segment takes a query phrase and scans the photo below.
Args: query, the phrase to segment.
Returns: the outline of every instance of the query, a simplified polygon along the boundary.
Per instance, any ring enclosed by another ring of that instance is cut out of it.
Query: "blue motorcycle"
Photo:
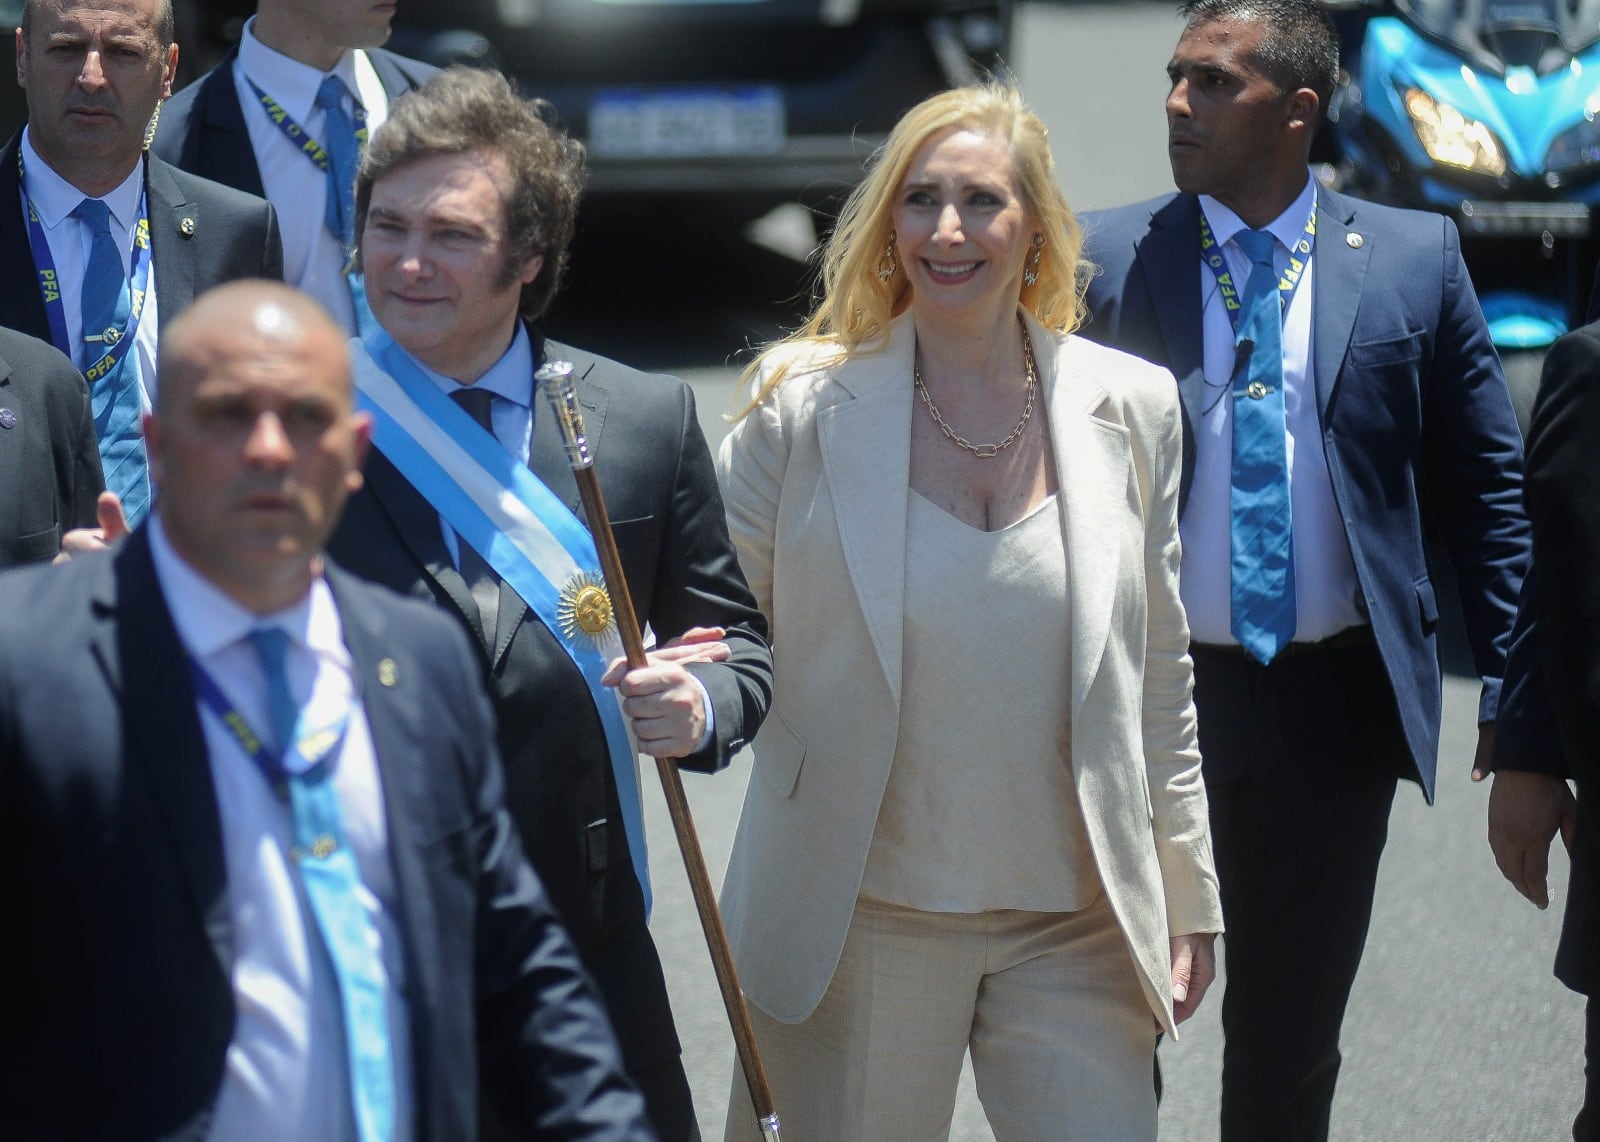
[[[1594,208],[1600,194],[1600,0],[1391,0],[1380,14],[1361,13],[1341,28],[1359,47],[1329,107],[1330,144],[1337,158],[1322,170],[1323,178],[1363,198],[1449,214],[1462,232],[1463,252],[1505,368],[1520,421],[1526,426],[1545,349],[1560,335],[1583,321],[1598,255]],[[1329,8],[1377,7],[1330,0]]]

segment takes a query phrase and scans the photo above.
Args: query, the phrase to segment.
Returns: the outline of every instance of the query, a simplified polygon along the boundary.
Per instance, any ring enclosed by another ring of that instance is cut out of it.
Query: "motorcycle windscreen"
[[[1509,67],[1529,67],[1544,73],[1564,65],[1568,59],[1600,39],[1600,0],[1396,0],[1395,5],[1402,18],[1429,37],[1450,45],[1465,54],[1494,62],[1496,71]]]

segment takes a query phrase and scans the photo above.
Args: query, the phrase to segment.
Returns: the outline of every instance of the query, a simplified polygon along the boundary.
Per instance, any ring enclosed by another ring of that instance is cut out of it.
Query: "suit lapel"
[[[47,341],[52,339],[22,210],[19,166],[20,132],[12,137],[0,159],[0,263],[14,270],[0,275],[0,324]],[[28,272],[15,272],[22,267],[27,267]]]
[[[421,85],[401,67],[400,58],[385,50],[379,49],[366,50],[366,55],[391,101]]]
[[[164,331],[169,322],[189,306],[196,294],[196,242],[204,240],[203,224],[198,205],[187,200],[168,165],[153,155],[147,158],[148,213],[151,232],[151,255],[155,273],[160,329]]]
[[[1047,402],[1068,571],[1072,633],[1072,716],[1076,718],[1096,675],[1108,643],[1121,573],[1121,535],[1106,522],[1121,519],[1128,492],[1129,448],[1127,432],[1099,420],[1094,414],[1108,393],[1101,383],[1077,371],[1073,341],[1067,340],[1055,356],[1040,358],[1041,380]],[[1030,333],[1036,346],[1051,344],[1051,335],[1030,321]]]
[[[456,568],[444,543],[439,513],[405,478],[386,456],[374,448],[364,468],[365,485],[389,517],[413,556],[434,585],[435,594],[455,607],[473,631],[476,645],[482,648],[482,626],[477,606],[464,579]]]
[[[226,977],[231,973],[233,953],[226,868],[214,785],[190,677],[190,668],[154,572],[146,529],[136,531],[111,560],[105,561],[92,603],[101,621],[92,648],[122,709],[126,757],[131,781],[150,783],[219,967]]]
[[[909,485],[913,361],[916,331],[908,315],[891,324],[889,344],[880,352],[857,354],[837,370],[835,381],[855,398],[818,411],[817,422],[822,463],[836,514],[841,544],[854,589],[882,668],[898,703],[901,691],[907,498]]]
[[[1203,303],[1200,290],[1198,202],[1192,195],[1178,195],[1153,215],[1149,233],[1139,245],[1138,258],[1151,292],[1151,300],[1167,350],[1166,360],[1178,383],[1190,432],[1201,423],[1206,400],[1203,367]]]
[[[534,429],[530,447],[529,466],[533,473],[582,520],[583,516],[576,480],[571,470],[555,419],[542,392],[535,386],[532,405]],[[602,454],[602,440],[609,403],[609,392],[591,380],[596,361],[591,355],[561,343],[545,340],[530,326],[536,368],[548,361],[567,361],[575,364],[574,378],[591,454],[598,459]]]
[[[266,197],[257,160],[252,147],[234,79],[234,68],[239,48],[236,44],[215,68],[202,81],[205,85],[197,102],[202,128],[194,137],[203,141],[192,160],[205,163],[204,170],[228,173],[225,181],[237,188],[260,197]],[[201,169],[196,166],[187,166],[192,170]]]
[[[533,432],[530,444],[529,469],[593,532],[583,511],[575,477],[572,472],[555,418],[542,392],[535,386],[532,400]],[[567,345],[543,339],[531,326],[536,366],[550,360],[564,360],[575,364],[574,378],[591,455],[596,458],[598,471],[603,445],[603,435],[609,403],[609,393],[590,379],[596,363],[592,356]],[[520,623],[528,614],[527,603],[508,586],[502,584],[500,621],[501,653],[516,623],[508,625],[507,618],[511,614]]]
[[[1313,258],[1313,331],[1314,379],[1321,425],[1326,428],[1339,373],[1352,335],[1371,252],[1369,240],[1352,247],[1352,235],[1356,233],[1354,203],[1326,190],[1319,190],[1317,242]]]

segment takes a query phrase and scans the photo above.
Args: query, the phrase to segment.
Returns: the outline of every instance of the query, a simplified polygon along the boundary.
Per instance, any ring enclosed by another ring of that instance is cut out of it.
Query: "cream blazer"
[[[771,621],[776,673],[773,707],[755,743],[755,761],[720,901],[742,985],[751,1000],[780,1022],[800,1022],[818,1005],[839,961],[895,751],[901,694],[903,593],[915,334],[908,314],[893,322],[886,343],[835,365],[815,346],[795,346],[785,382],[726,437],[718,459],[731,532],[756,601]],[[1100,880],[1129,945],[1153,1013],[1172,1034],[1169,935],[1222,930],[1196,735],[1186,617],[1179,597],[1177,503],[1182,448],[1178,390],[1169,372],[1121,352],[1046,330],[1028,318],[1059,478],[1058,501],[1068,557],[1072,638],[1071,754],[1075,783]],[[1005,701],[974,678],[971,701]]]

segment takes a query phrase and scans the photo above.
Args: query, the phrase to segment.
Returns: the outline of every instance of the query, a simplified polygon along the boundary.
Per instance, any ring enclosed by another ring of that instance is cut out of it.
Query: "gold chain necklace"
[[[1011,432],[997,444],[974,444],[956,432],[942,416],[923,381],[919,367],[913,362],[914,385],[930,415],[945,437],[961,448],[980,458],[993,458],[1016,442],[1024,431],[1032,416],[1037,385],[1036,369],[1031,341],[1024,325],[1022,332],[1026,379],[1026,398],[1021,417]]]

